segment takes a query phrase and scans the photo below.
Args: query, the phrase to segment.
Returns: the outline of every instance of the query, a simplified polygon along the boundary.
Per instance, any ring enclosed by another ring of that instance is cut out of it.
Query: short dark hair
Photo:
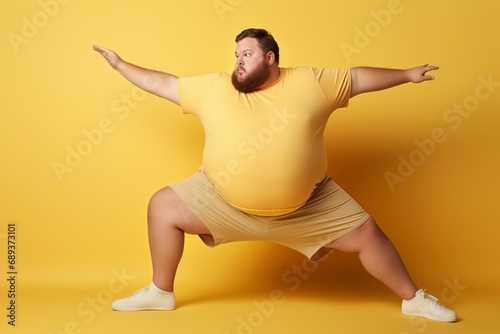
[[[273,36],[267,31],[268,30],[263,29],[250,28],[243,31],[236,37],[235,41],[238,42],[245,38],[251,37],[257,39],[262,50],[266,55],[270,51],[274,52],[276,63],[279,63],[279,47]]]

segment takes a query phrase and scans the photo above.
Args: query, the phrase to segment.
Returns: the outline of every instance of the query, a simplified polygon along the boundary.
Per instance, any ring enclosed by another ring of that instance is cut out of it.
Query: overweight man
[[[183,251],[185,233],[199,235],[203,242],[211,247],[230,242],[254,240],[267,241],[283,245],[302,253],[312,261],[318,261],[332,250],[357,253],[365,269],[402,299],[402,314],[447,322],[457,321],[457,315],[413,282],[393,244],[364,209],[327,175],[327,159],[324,141],[324,130],[332,111],[348,105],[350,99],[360,94],[386,89],[409,82],[418,83],[434,79],[428,72],[439,68],[426,65],[403,70],[366,67],[345,68],[279,67],[279,46],[267,30],[250,28],[243,31],[236,37],[235,66],[232,74],[216,73],[190,77],[184,77],[140,67],[123,60],[112,50],[97,46],[92,47],[105,58],[111,67],[141,89],[166,99],[180,106],[185,114],[195,114],[202,123],[206,137],[202,165],[194,175],[165,187],[153,195],[148,206],[148,234],[153,268],[152,283],[129,297],[113,302],[112,307],[116,311],[175,310],[174,279]]]

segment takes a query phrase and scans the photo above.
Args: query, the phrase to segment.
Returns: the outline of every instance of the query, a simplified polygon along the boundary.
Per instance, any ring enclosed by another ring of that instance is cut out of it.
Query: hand
[[[412,68],[411,68],[407,70],[408,74],[409,81],[414,83],[418,83],[429,80],[434,80],[435,78],[434,76],[430,75],[426,75],[427,72],[439,69],[439,67],[437,66],[430,66],[426,63],[425,65]]]
[[[102,55],[107,61],[112,68],[116,69],[119,64],[124,61],[115,53],[115,52],[109,49],[102,47],[94,45],[93,46],[93,50],[94,50]]]

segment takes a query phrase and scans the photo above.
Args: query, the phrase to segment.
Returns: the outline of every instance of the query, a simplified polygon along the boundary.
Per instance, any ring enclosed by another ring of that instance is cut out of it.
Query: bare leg
[[[355,230],[344,236],[330,243],[326,247],[345,252],[355,252],[359,254],[359,257],[364,267],[369,273],[387,286],[403,299],[412,299],[418,289],[412,280],[393,244],[381,230],[371,217],[367,222]]]
[[[167,187],[154,194],[150,201],[148,209],[148,232],[150,249],[153,269],[153,281],[156,286],[165,291],[173,291],[175,274],[183,253],[184,241],[184,233],[195,234],[211,234],[203,223],[193,214],[175,192],[171,188]]]

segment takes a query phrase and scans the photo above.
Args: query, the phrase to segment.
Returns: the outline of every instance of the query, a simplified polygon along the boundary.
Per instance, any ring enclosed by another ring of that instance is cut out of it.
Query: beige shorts
[[[366,222],[369,216],[356,202],[327,175],[324,179],[316,188],[307,202],[300,208],[293,212],[279,216],[267,217],[247,214],[233,207],[219,195],[201,168],[198,172],[186,179],[175,183],[170,186],[190,209],[206,226],[211,233],[211,236],[200,236],[207,246],[212,247],[226,243],[240,241],[267,241],[282,245],[296,250],[314,261],[319,260],[330,251],[323,246],[352,231]]]

